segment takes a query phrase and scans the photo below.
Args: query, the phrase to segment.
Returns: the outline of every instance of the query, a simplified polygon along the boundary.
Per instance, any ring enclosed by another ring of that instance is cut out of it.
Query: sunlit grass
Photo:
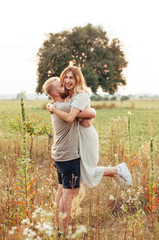
[[[157,102],[153,105],[153,102],[137,101],[134,108],[130,109],[124,108],[113,108],[97,109],[97,116],[93,123],[99,135],[100,153],[99,164],[104,166],[113,165],[125,161],[132,170],[133,182],[133,186],[122,191],[117,184],[112,178],[103,178],[100,184],[95,188],[87,190],[86,193],[82,188],[80,195],[75,199],[72,218],[69,235],[68,239],[86,239],[91,240],[114,239],[126,240],[133,239],[141,240],[159,239],[159,208],[157,207],[153,212],[153,230],[151,225],[150,215],[145,208],[148,202],[147,198],[149,181],[152,167],[152,159],[150,145],[150,141],[153,135],[153,158],[155,183],[158,191],[159,187],[159,179],[158,175],[159,169],[159,153],[158,149],[159,143],[159,112]],[[33,191],[36,191],[35,197],[32,206],[30,206],[30,216],[19,221],[16,218],[19,208],[15,202],[17,191],[16,187],[18,172],[18,160],[22,153],[22,139],[17,133],[13,133],[8,125],[9,119],[14,117],[14,114],[20,114],[20,101],[0,101],[1,120],[0,135],[0,230],[2,239],[56,239],[57,231],[53,229],[55,217],[55,207],[54,202],[57,189],[57,177],[50,154],[50,149],[47,135],[36,138],[33,146],[31,167],[30,171],[34,178]],[[51,127],[51,121],[49,113],[44,110],[44,104],[48,101],[41,101],[25,101],[26,112],[30,114],[34,114],[37,119],[45,116]],[[128,111],[131,111],[131,131],[128,133]],[[130,135],[131,133],[131,155],[129,145]],[[7,111],[7,117],[4,116]],[[87,233],[84,233],[86,229]]]

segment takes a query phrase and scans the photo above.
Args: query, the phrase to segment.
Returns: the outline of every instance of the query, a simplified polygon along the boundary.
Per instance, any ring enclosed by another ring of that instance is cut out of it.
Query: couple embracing
[[[51,114],[52,121],[54,132],[54,142],[52,148],[52,157],[54,160],[54,165],[57,169],[58,179],[58,190],[56,196],[56,220],[60,235],[66,232],[70,220],[72,201],[76,193],[76,189],[80,187],[80,183],[83,182],[86,187],[90,188],[98,185],[103,176],[110,176],[116,178],[122,189],[125,181],[128,186],[132,185],[132,177],[125,163],[122,163],[114,167],[97,166],[99,153],[98,150],[98,136],[95,129],[92,124],[92,120],[96,115],[95,110],[90,107],[90,101],[87,87],[85,83],[84,77],[80,69],[75,66],[65,68],[58,79],[58,77],[53,77],[49,79],[44,83],[43,88],[44,92],[54,101],[48,104],[47,108]],[[62,223],[59,220],[59,212],[66,213],[66,216]],[[69,98],[69,100],[65,100]]]

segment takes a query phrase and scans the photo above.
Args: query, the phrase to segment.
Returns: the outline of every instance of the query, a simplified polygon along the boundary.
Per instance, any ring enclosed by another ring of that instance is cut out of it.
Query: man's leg
[[[67,215],[63,218],[63,215],[61,220],[60,218],[59,231],[62,232],[66,232],[67,229],[71,218],[71,213],[72,201],[75,196],[76,192],[76,189],[67,189],[63,188],[63,192],[62,196],[60,200],[59,212],[63,212],[62,213]]]
[[[62,196],[60,197],[59,208],[59,213],[61,212],[62,213],[67,215],[63,216],[60,219],[60,214],[57,215],[59,215],[58,222],[59,220],[59,231],[62,232],[66,232],[70,220],[71,214],[72,201],[76,193],[76,188],[79,188],[80,184],[80,158],[72,160],[63,162],[58,162],[56,163],[58,171],[58,178],[59,184],[61,184],[63,185]]]
[[[55,201],[56,202],[55,211],[56,225],[58,228],[59,226],[59,212],[61,211],[60,208],[60,201],[62,197],[63,191],[63,185],[62,184],[58,184],[58,190],[56,194]]]

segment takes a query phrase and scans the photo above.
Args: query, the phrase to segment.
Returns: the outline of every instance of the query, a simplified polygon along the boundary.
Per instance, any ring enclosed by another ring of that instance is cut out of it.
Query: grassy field
[[[159,210],[158,205],[159,179],[159,164],[158,160],[159,156],[159,100],[133,100],[122,102],[118,101],[98,102],[92,102],[92,106],[96,108],[97,116],[93,123],[98,133],[100,149],[99,150],[99,164],[104,166],[113,165],[125,161],[128,165],[132,173],[133,179],[133,185],[130,189],[120,190],[113,178],[103,178],[100,184],[95,188],[85,191],[81,188],[81,192],[75,200],[72,211],[72,230],[70,227],[70,235],[67,239],[86,239],[90,240],[117,239],[121,240],[134,239],[143,239],[148,240],[155,239],[159,239]],[[25,175],[19,161],[24,152],[22,148],[22,137],[9,126],[10,121],[15,122],[15,120],[20,114],[20,101],[0,101],[0,212],[0,225],[1,239],[56,239],[56,231],[49,232],[54,223],[54,200],[57,188],[57,180],[56,173],[52,165],[52,160],[50,157],[50,144],[48,140],[48,135],[38,136],[32,139],[29,135],[27,141],[28,146],[32,146],[31,156],[31,161]],[[49,113],[45,109],[46,101],[35,100],[37,101],[25,101],[25,105],[26,113],[39,123],[47,123],[51,132],[51,121]],[[24,181],[27,185],[29,190],[25,191]],[[85,226],[87,233],[81,233]],[[79,233],[76,232],[79,227]]]

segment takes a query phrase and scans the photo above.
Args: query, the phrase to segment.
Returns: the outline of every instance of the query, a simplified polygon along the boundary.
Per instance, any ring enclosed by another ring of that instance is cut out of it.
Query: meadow
[[[159,160],[159,100],[130,100],[128,101],[108,101],[92,102],[91,105],[96,108],[97,115],[93,122],[99,137],[99,165],[109,166],[113,166],[124,161],[126,162],[133,176],[133,185],[131,188],[125,187],[125,190],[121,190],[115,180],[105,176],[97,187],[90,189],[85,189],[81,187],[80,192],[74,200],[72,211],[72,219],[68,234],[65,239],[86,239],[90,240],[119,239],[119,240],[140,239],[150,240],[159,238]],[[0,227],[1,239],[57,239],[57,232],[53,227],[55,223],[55,196],[57,189],[57,179],[56,172],[52,165],[53,161],[50,155],[50,148],[52,139],[47,136],[52,130],[50,115],[45,109],[46,101],[38,100],[34,101],[24,100],[26,114],[30,117],[26,121],[28,131],[25,136],[21,133],[20,128],[22,122],[20,101],[1,101],[0,102],[0,216]]]

